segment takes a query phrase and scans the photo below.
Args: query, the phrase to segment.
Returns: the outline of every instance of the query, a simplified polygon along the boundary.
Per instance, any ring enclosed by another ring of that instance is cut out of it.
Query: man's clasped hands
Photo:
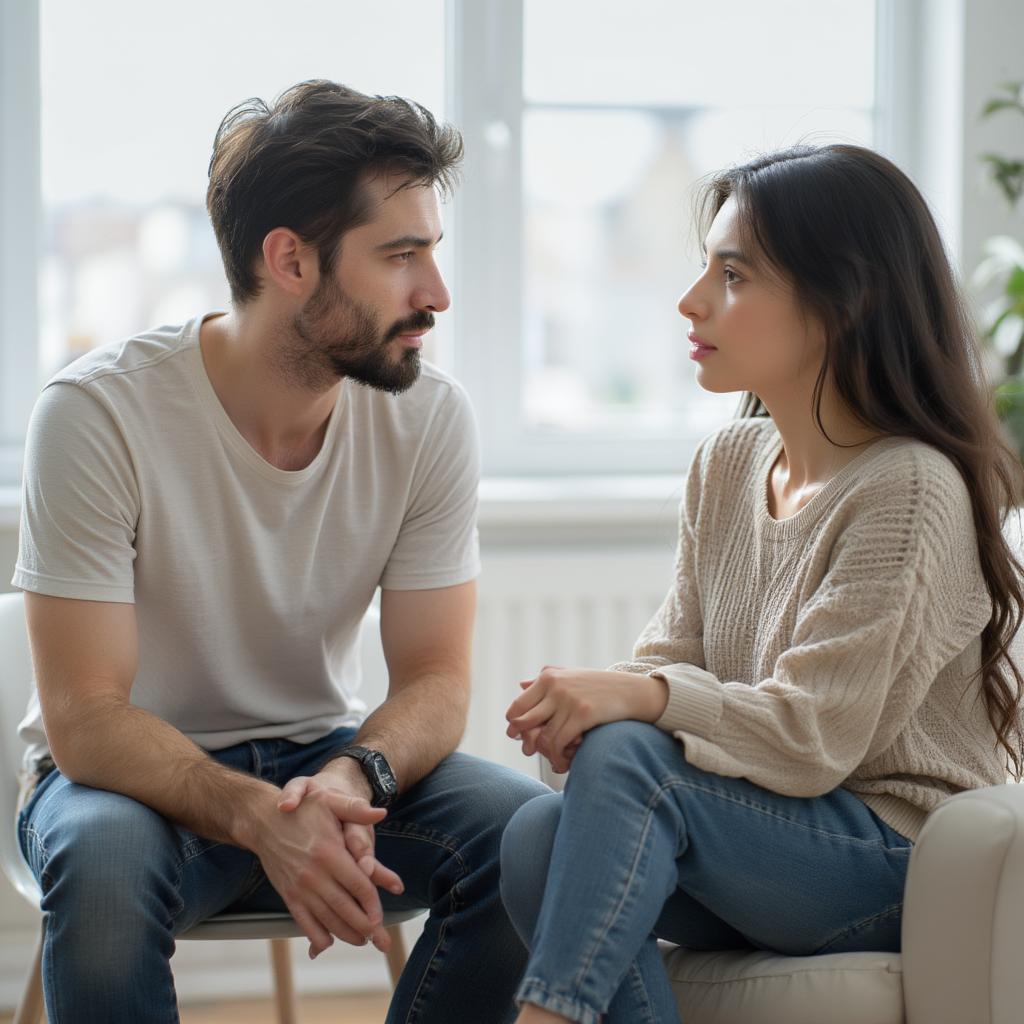
[[[278,814],[266,819],[254,846],[269,880],[309,939],[311,959],[333,944],[334,935],[356,946],[371,941],[381,952],[390,949],[378,887],[399,896],[405,889],[400,877],[376,858],[375,827],[388,815],[385,809],[370,806],[367,784],[357,763],[348,757],[331,761],[315,775],[294,777],[282,789],[276,803]],[[587,731],[601,724],[626,719],[655,721],[666,705],[666,683],[648,676],[624,672],[545,666],[535,678],[519,682],[522,692],[506,711],[508,737],[521,742],[524,755],[539,753],[548,759],[556,773],[566,773]]]

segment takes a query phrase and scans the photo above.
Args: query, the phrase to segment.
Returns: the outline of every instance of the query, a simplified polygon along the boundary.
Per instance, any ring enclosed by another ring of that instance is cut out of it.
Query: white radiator
[[[518,744],[505,737],[505,710],[520,691],[518,681],[534,677],[545,664],[602,668],[629,656],[636,637],[661,602],[672,578],[673,556],[671,549],[649,548],[569,551],[562,549],[487,553],[479,586],[479,603],[474,652],[473,695],[469,722],[462,750],[535,774],[536,766],[522,757]]]

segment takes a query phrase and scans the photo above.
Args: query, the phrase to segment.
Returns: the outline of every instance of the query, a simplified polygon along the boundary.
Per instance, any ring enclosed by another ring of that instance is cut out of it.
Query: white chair
[[[17,723],[23,717],[31,688],[32,672],[22,594],[0,594],[0,789],[0,866],[16,890],[33,906],[39,907],[40,891],[20,851],[16,828],[17,774],[24,748],[16,736]],[[298,1021],[288,939],[302,935],[301,930],[288,913],[219,914],[177,937],[181,939],[269,939],[279,1024],[294,1024]],[[380,644],[377,612],[371,609],[363,623],[361,643],[365,696],[370,707],[383,699],[386,687],[386,668]],[[42,940],[41,933],[26,986],[14,1018],[14,1024],[39,1024],[43,1006],[40,971]],[[418,916],[419,910],[384,915],[393,944],[387,958],[393,985],[407,960],[399,922]]]

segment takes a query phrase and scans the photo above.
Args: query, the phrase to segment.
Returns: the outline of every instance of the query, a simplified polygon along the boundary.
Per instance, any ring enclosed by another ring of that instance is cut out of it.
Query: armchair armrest
[[[1024,934],[1024,786],[1009,784],[962,793],[942,803],[928,818],[910,859],[903,915],[902,948],[906,1017],[908,1024],[1007,1024],[1019,1021],[1024,999],[1024,970],[1021,966],[1021,946]]]

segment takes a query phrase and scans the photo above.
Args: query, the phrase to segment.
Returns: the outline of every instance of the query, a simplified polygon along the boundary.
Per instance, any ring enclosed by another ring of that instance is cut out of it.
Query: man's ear
[[[264,237],[262,248],[265,275],[279,288],[287,294],[296,297],[309,296],[318,284],[319,266],[316,250],[306,243],[291,229],[280,227],[272,230]]]

